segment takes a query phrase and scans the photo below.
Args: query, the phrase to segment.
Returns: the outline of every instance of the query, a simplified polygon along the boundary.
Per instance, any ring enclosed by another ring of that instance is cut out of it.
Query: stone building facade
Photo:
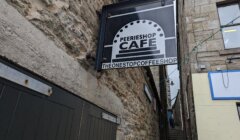
[[[181,74],[181,91],[183,107],[183,120],[184,122],[185,132],[187,139],[197,140],[195,139],[203,140],[205,135],[205,139],[220,139],[227,135],[227,139],[231,137],[232,139],[236,138],[236,134],[231,135],[220,133],[221,129],[220,128],[216,128],[214,124],[218,123],[219,126],[226,124],[225,120],[218,119],[215,111],[226,106],[227,102],[231,102],[231,108],[228,110],[233,110],[234,114],[233,120],[237,119],[237,111],[235,111],[236,101],[215,101],[211,100],[209,84],[207,80],[207,73],[211,71],[234,70],[239,70],[240,66],[240,60],[236,59],[229,63],[228,58],[236,58],[239,57],[240,51],[239,47],[232,49],[227,49],[224,43],[223,33],[223,29],[220,21],[218,8],[222,6],[226,6],[239,3],[239,0],[182,0],[178,1],[179,45],[180,58],[179,62]],[[231,128],[235,126],[233,125],[230,127],[235,133],[237,128]],[[203,110],[213,112],[211,115]],[[218,113],[226,117],[224,112]],[[228,112],[228,117],[232,115],[232,114]],[[220,106],[216,106],[217,103]],[[207,106],[209,108],[203,108]],[[204,119],[204,114],[205,116],[205,122]]]
[[[23,67],[51,82],[100,107],[119,117],[121,121],[116,134],[117,140],[152,140],[159,139],[159,121],[158,110],[154,110],[154,104],[149,102],[144,92],[144,84],[147,84],[153,92],[155,87],[150,83],[148,75],[145,69],[141,68],[134,68],[114,70],[108,70],[97,72],[94,68],[96,49],[98,37],[99,21],[98,12],[101,11],[102,6],[113,3],[113,0],[99,0],[95,1],[87,0],[0,0],[0,54],[1,58],[6,59]],[[157,93],[153,94],[158,104],[159,97]]]
[[[181,95],[178,91],[178,94],[176,98],[175,103],[174,103],[172,108],[174,121],[175,127],[176,127],[181,130],[183,130],[183,122],[182,118],[183,120],[182,113],[182,100]]]

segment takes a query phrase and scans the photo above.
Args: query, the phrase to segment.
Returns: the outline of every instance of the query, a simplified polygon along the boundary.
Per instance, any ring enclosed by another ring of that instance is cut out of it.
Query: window
[[[150,102],[151,103],[153,99],[151,93],[151,92],[149,88],[145,83],[144,86],[144,93],[145,93],[147,97]]]
[[[240,3],[234,3],[230,5],[226,5],[222,6],[222,5],[218,7],[218,11],[220,20],[220,23],[222,31],[225,47],[225,49],[238,48],[240,48],[240,11]]]
[[[239,120],[240,118],[240,103],[237,103],[237,108],[239,116]]]

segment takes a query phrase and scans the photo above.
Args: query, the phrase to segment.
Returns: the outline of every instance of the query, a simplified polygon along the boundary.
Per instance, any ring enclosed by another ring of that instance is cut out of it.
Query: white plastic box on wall
[[[223,71],[217,71],[209,72],[208,74],[210,87],[211,91],[212,99],[215,100],[240,100],[240,70],[227,70]]]

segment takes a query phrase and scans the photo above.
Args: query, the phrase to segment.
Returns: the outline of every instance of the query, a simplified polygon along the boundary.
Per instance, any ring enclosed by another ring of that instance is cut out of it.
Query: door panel
[[[31,74],[31,73],[23,71],[24,73],[42,82],[47,84],[52,87],[53,94],[50,96],[46,96],[14,83],[0,77],[0,140],[116,140],[116,135],[117,125],[109,121],[102,119],[102,112],[108,113],[100,108],[80,98],[57,86],[43,80],[37,76]],[[10,65],[20,71],[22,71],[17,67]]]
[[[60,92],[54,92],[55,90],[53,88],[53,96],[47,97],[38,93],[36,93],[18,85],[16,85],[3,79],[0,80],[2,82],[0,87],[2,90],[0,101],[0,139],[3,140],[77,140],[80,127],[80,123],[82,110],[83,101],[80,99],[73,96],[66,95]]]
[[[1,91],[0,106],[0,138],[4,140],[5,139],[6,139],[8,133],[12,118],[14,115],[16,108],[17,101],[20,95],[18,91],[8,86],[4,85],[0,83],[1,87]]]
[[[97,109],[97,107],[92,105],[88,103],[84,104],[83,114],[83,118],[81,119],[86,120],[82,122],[82,126],[80,132],[80,140],[115,140],[116,138],[116,136],[117,124],[111,122],[106,120],[102,119],[102,113],[105,112],[105,111],[101,109]]]

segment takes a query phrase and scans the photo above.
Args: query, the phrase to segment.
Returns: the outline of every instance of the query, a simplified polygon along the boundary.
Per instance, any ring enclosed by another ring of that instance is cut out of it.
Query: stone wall
[[[158,114],[153,110],[153,105],[149,103],[143,91],[143,85],[148,82],[146,78],[146,74],[144,69],[137,68],[116,70],[106,70],[98,73],[94,69],[96,46],[98,36],[99,21],[97,11],[101,10],[102,5],[109,4],[113,1],[109,0],[99,0],[95,1],[87,0],[25,0],[4,0],[0,2],[0,55],[26,68],[52,82],[97,105],[115,114],[121,118],[121,123],[118,128],[117,137],[118,140],[154,140],[159,138]]]
[[[226,58],[234,56],[235,57],[240,56],[240,49],[234,49],[228,50],[224,49],[224,44],[222,34],[220,28],[220,22],[217,7],[217,3],[228,1],[226,0],[194,0],[196,1],[189,0],[185,0],[185,13],[187,33],[187,37],[189,48],[189,52],[193,50],[195,46],[198,46],[193,52],[191,56],[190,55],[190,60],[192,72],[206,72],[210,70],[216,70],[235,69],[239,69],[240,65],[240,61],[237,60],[230,64],[226,63]],[[199,68],[201,65],[207,67],[204,69]]]
[[[197,138],[197,133],[195,119],[195,115],[193,98],[191,80],[191,62],[189,54],[191,48],[189,46],[191,45],[187,42],[189,41],[188,36],[189,30],[188,23],[187,12],[185,11],[192,11],[186,8],[187,5],[191,6],[193,5],[189,4],[190,0],[185,0],[183,1],[179,1],[178,4],[178,17],[179,37],[179,53],[180,75],[180,84],[181,90],[180,92],[182,100],[182,111],[183,121],[184,131],[187,140],[196,140]]]
[[[159,75],[160,75],[159,71],[159,67],[157,66],[153,67],[150,67],[151,71],[154,76],[153,78],[154,78],[155,85],[157,89],[159,96],[160,98],[160,82]]]
[[[178,129],[183,129],[183,125],[182,110],[182,100],[180,92],[177,96],[176,100],[172,108],[174,121],[175,127],[180,128]]]

